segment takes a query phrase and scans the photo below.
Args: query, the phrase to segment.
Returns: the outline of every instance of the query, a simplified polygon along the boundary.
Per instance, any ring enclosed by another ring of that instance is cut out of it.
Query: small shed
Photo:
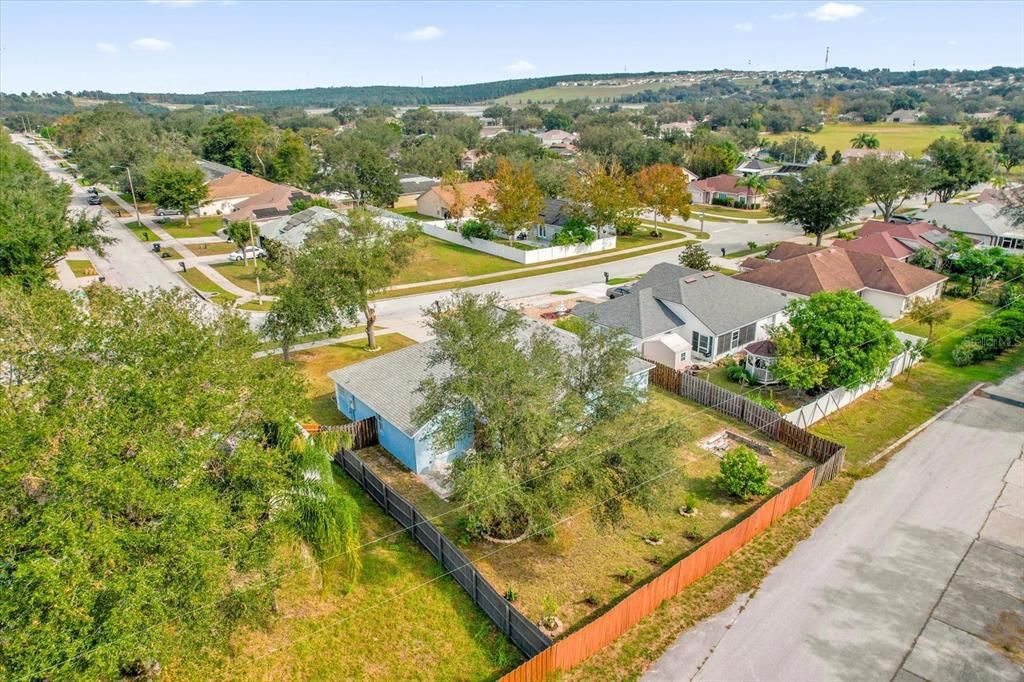
[[[777,358],[776,345],[770,340],[763,340],[751,344],[746,347],[745,368],[759,384],[767,384],[778,383],[771,373],[771,368],[776,362]]]
[[[674,332],[667,332],[643,343],[642,356],[646,359],[680,370],[692,362],[692,347],[690,343]]]

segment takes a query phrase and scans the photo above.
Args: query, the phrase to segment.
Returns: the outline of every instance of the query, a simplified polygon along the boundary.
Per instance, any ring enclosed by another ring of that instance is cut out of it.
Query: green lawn
[[[228,254],[239,250],[238,246],[232,242],[222,241],[217,242],[190,243],[185,246],[197,256],[220,255]]]
[[[401,284],[464,276],[472,276],[496,273],[512,269],[523,267],[521,264],[477,251],[468,247],[451,243],[426,235],[421,235],[418,241],[417,250],[412,262],[393,284]]]
[[[362,573],[352,591],[346,591],[338,578],[340,567],[329,563],[324,570],[325,586],[320,590],[319,575],[306,560],[300,562],[294,547],[282,547],[279,554],[280,572],[285,576],[276,594],[277,617],[268,626],[242,629],[231,637],[229,652],[221,657],[164,662],[164,676],[170,680],[396,680],[493,680],[522,661],[521,654],[490,622],[451,577],[445,577],[437,562],[373,502],[348,476],[335,467],[335,480],[359,507]]]
[[[182,238],[214,236],[219,229],[223,226],[223,219],[219,216],[210,216],[206,217],[194,217],[190,218],[188,226],[185,226],[183,219],[170,220],[165,223],[159,225],[172,236],[176,238]]]
[[[97,274],[91,261],[78,259],[77,260],[67,259],[66,261],[75,276],[79,278],[95,275]]]
[[[256,279],[257,267],[251,259],[248,264],[241,261],[237,262],[221,263],[211,265],[214,269],[227,278],[234,284],[253,293],[257,293]],[[272,290],[275,285],[283,284],[286,279],[271,276],[265,264],[260,263],[258,267],[261,289],[264,294],[273,294]]]
[[[160,238],[149,228],[144,225],[140,226],[138,222],[134,221],[123,224],[141,241],[148,242],[161,242]]]
[[[778,403],[783,413],[796,409],[812,400],[801,392],[789,389],[781,385],[742,385],[731,380],[726,375],[726,366],[712,366],[701,370],[699,377],[737,394],[748,394],[752,392],[774,400]]]
[[[377,340],[381,350],[374,353],[366,352],[366,339],[361,339],[292,353],[290,358],[300,369],[307,380],[308,392],[311,402],[309,417],[320,424],[342,424],[348,421],[338,410],[334,402],[334,386],[326,374],[336,369],[414,344],[413,340],[396,333],[380,335]],[[343,334],[353,330],[344,330]]]
[[[691,218],[698,217],[700,212],[711,213],[729,217],[748,219],[760,219],[769,218],[770,214],[766,210],[756,209],[748,210],[722,206],[712,205],[693,204],[691,207]]]
[[[589,619],[649,577],[656,575],[699,544],[692,533],[708,538],[735,522],[756,506],[757,501],[742,502],[723,493],[714,481],[719,473],[719,457],[699,446],[699,442],[727,427],[743,429],[734,422],[652,386],[647,407],[668,421],[677,420],[688,432],[676,450],[676,470],[665,477],[663,494],[650,512],[628,510],[623,524],[611,528],[598,525],[589,514],[581,514],[558,527],[552,539],[530,539],[512,546],[499,546],[480,540],[463,545],[463,549],[500,593],[511,586],[519,595],[515,605],[534,621],[542,616],[547,602],[556,605],[557,616],[570,628]],[[361,451],[374,470],[409,499],[428,517],[433,517],[449,538],[458,539],[461,535],[456,505],[441,499],[383,449],[373,448]],[[775,456],[762,458],[772,471],[772,485],[780,489],[812,463],[769,441]],[[698,515],[685,518],[677,510],[691,494],[697,501]],[[661,533],[662,545],[651,546],[642,539],[649,532]],[[620,577],[627,568],[636,574],[633,584],[627,584]]]
[[[973,300],[946,299],[953,314],[950,320],[934,331],[935,342],[928,359],[894,380],[890,388],[872,392],[813,426],[812,431],[846,445],[848,465],[862,465],[874,455],[962,395],[975,383],[997,381],[1024,367],[1024,345],[992,361],[966,367],[954,367],[949,353],[969,329],[962,328],[994,309],[990,306]],[[904,318],[894,325],[898,330],[927,337],[927,329]]]
[[[201,272],[194,268],[189,268],[185,273],[176,273],[183,278],[200,292],[206,294],[213,294],[210,300],[219,305],[230,306],[239,298],[235,295],[227,291],[209,279]]]
[[[409,218],[421,221],[436,221],[438,218],[429,215],[421,214],[416,211],[416,207],[408,207],[406,208],[394,208],[392,211]]]
[[[829,156],[836,150],[844,151],[851,148],[851,139],[863,132],[874,134],[878,137],[881,150],[901,150],[914,157],[920,157],[927,146],[936,139],[943,136],[961,138],[960,128],[955,125],[938,125],[885,123],[865,124],[836,123],[823,125],[822,130],[809,136],[814,143],[825,147]],[[777,141],[790,137],[796,133],[785,133],[765,136],[771,141]]]

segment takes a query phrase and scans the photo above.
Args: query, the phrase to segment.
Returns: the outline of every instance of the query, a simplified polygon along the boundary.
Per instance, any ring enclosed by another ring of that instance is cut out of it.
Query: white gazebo
[[[746,347],[745,366],[746,371],[750,373],[758,383],[763,384],[778,383],[772,375],[771,368],[776,362],[776,348],[774,342],[767,340],[763,340],[751,344]]]

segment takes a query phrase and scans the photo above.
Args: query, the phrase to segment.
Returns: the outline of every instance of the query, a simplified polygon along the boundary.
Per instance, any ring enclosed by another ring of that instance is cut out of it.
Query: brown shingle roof
[[[774,247],[771,251],[766,254],[766,259],[773,261],[781,261],[786,260],[811,253],[821,250],[822,247],[806,244],[802,244],[791,242],[781,242]]]
[[[472,206],[478,197],[482,197],[489,203],[494,201],[494,190],[493,183],[489,181],[476,181],[456,185],[462,195],[463,202],[468,206]],[[455,199],[450,186],[444,185],[437,185],[428,191],[437,194],[445,205],[450,205]]]
[[[257,195],[275,188],[276,184],[261,178],[240,171],[236,171],[212,181],[207,184],[209,200],[216,200],[241,197],[248,197]]]
[[[836,291],[845,289],[857,291],[867,288],[903,295],[909,295],[946,279],[943,275],[890,258],[873,254],[833,248],[823,250],[771,264],[750,271],[737,274],[733,278],[807,296],[820,291]]]
[[[229,221],[252,220],[257,220],[281,216],[287,214],[293,202],[298,199],[309,199],[310,195],[294,187],[274,184],[272,189],[247,199],[239,203],[233,212],[227,216]]]
[[[736,182],[741,179],[736,175],[723,174],[696,181],[692,184],[697,188],[704,191],[718,192],[730,194],[735,194],[750,195],[750,190],[746,187],[737,187]]]

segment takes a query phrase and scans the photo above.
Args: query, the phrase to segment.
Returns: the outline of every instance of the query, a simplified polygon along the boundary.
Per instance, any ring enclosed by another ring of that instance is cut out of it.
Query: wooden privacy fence
[[[760,406],[737,394],[668,367],[657,365],[650,375],[651,382],[701,404],[711,407],[751,425],[759,431],[816,460],[820,463],[794,483],[763,503],[749,516],[706,542],[661,574],[629,595],[595,620],[557,642],[500,679],[504,682],[537,682],[558,670],[569,670],[602,649],[656,609],[666,600],[676,595],[705,575],[789,511],[805,501],[816,486],[837,476],[843,464],[845,450],[841,445],[807,432],[784,420],[781,415]]]
[[[378,444],[378,437],[377,422],[375,417],[369,417],[364,419],[342,425],[330,425],[306,424],[302,426],[308,433],[331,432],[346,432],[352,434],[354,449],[360,449]]]
[[[409,502],[381,479],[352,451],[342,448],[334,457],[337,462],[382,508],[404,528],[430,553],[467,593],[473,601],[527,658],[548,650],[552,642],[538,627],[521,613],[492,586],[461,551],[456,547],[425,517]]]

